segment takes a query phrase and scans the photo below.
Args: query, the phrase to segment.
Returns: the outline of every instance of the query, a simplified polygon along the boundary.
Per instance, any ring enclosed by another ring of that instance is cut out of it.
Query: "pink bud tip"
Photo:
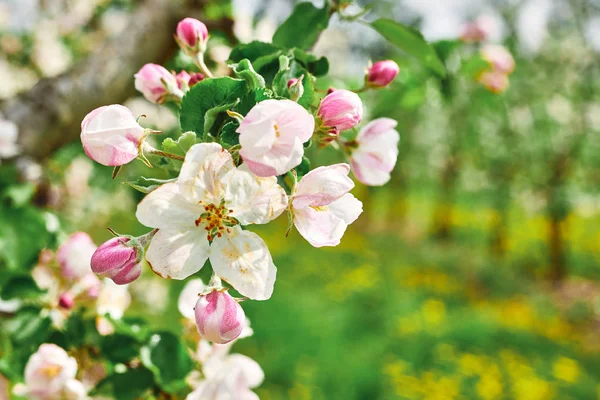
[[[157,64],[146,64],[134,75],[135,79],[135,88],[149,101],[155,103],[160,103],[164,101],[167,96],[182,97],[183,94],[179,88],[176,77],[163,67]]]
[[[327,96],[322,100],[317,113],[321,119],[324,127],[335,127],[339,131],[350,129],[358,124],[362,120],[363,109],[361,99],[356,93],[344,89],[336,90]]]
[[[191,87],[205,79],[205,76],[201,73],[196,73],[192,74],[188,82],[189,87]]]
[[[395,79],[399,72],[399,66],[394,61],[390,60],[375,62],[369,69],[367,73],[367,81],[368,85],[376,87],[386,87]]]
[[[58,304],[61,308],[66,309],[68,310],[73,308],[74,306],[74,300],[73,296],[66,292],[60,295]]]
[[[130,238],[120,237],[116,237],[106,242],[99,247],[93,255],[91,261],[91,267],[93,272],[101,276],[110,278],[118,285],[128,284],[137,279],[141,273],[141,255],[143,252],[143,248],[137,244],[133,246],[128,245]]]
[[[293,85],[297,83],[298,81],[298,79],[297,78],[293,78],[289,80],[288,79],[287,85],[288,89]]]
[[[242,308],[236,300],[225,291],[215,290],[207,294],[200,296],[195,307],[195,316],[197,327],[199,332],[206,340],[221,344],[227,343],[237,338],[241,333],[244,327],[245,319],[245,314]]]
[[[179,42],[187,51],[198,52],[204,45],[208,37],[208,31],[206,25],[197,19],[191,18],[186,18],[179,22],[176,31],[176,35]]]
[[[332,87],[330,87],[327,92],[327,96],[328,95],[334,92],[335,90],[336,92],[336,89]]]

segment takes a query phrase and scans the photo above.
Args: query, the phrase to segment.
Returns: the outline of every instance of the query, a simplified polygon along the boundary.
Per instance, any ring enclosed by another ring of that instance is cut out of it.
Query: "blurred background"
[[[329,57],[332,69],[321,87],[361,88],[367,62],[390,58],[399,64],[402,72],[389,89],[365,93],[366,120],[386,116],[397,120],[401,137],[399,158],[389,185],[376,189],[357,184],[354,194],[363,201],[365,211],[336,248],[313,249],[295,232],[285,239],[286,219],[254,229],[268,243],[279,271],[273,299],[243,304],[256,334],[236,344],[236,351],[253,357],[263,368],[267,379],[257,391],[261,399],[600,399],[600,0],[381,0],[358,2],[373,7],[367,19],[383,15],[415,26],[433,43],[449,69],[449,77],[441,80],[415,61],[385,43],[372,29],[358,24],[333,21],[315,48],[315,53]],[[169,69],[181,69],[181,58],[172,39],[175,24],[183,16],[195,16],[206,22],[213,37],[208,46],[212,69],[227,75],[226,61],[232,44],[254,40],[268,41],[295,4],[290,0],[177,1],[153,0],[0,0],[0,129],[19,129],[19,150],[0,155],[9,158],[21,182],[28,182],[36,206],[57,215],[64,229],[87,231],[100,243],[111,237],[105,227],[133,234],[145,233],[132,214],[142,194],[111,180],[110,171],[86,158],[78,141],[80,120],[88,111],[103,104],[120,103],[145,116],[141,124],[178,136],[177,116],[171,111],[146,102],[133,88],[133,74],[146,62],[164,63]],[[486,42],[504,44],[515,57],[516,67],[503,94],[495,94],[458,71],[462,61],[477,53],[480,43],[464,43],[465,28],[472,22],[484,27]],[[146,268],[141,279],[131,285],[135,305],[127,313],[149,317],[156,326],[177,331],[180,318],[175,303],[184,283],[160,280]],[[35,242],[8,242],[0,242],[7,260],[35,252]],[[313,166],[341,161],[334,151],[312,147]],[[25,229],[3,210],[0,230]],[[148,173],[144,166],[136,161],[119,180]]]

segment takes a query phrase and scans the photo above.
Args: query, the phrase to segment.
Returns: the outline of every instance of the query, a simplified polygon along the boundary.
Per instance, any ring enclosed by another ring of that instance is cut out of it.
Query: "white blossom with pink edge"
[[[302,236],[314,247],[331,246],[338,245],[349,224],[355,221],[362,212],[362,203],[348,192],[354,187],[353,181],[348,177],[350,166],[344,163],[316,168],[305,175],[297,185],[291,199],[294,225]]]
[[[116,105],[103,106],[91,111],[83,120],[81,126],[81,141],[86,155],[93,160],[103,165],[110,166],[119,166],[129,163],[139,155],[141,144],[146,135],[145,130],[137,123],[136,119],[127,107]]]
[[[400,138],[399,133],[394,129],[397,125],[397,122],[388,118],[380,118],[372,121],[360,130],[355,140],[356,148],[351,150],[350,160],[351,166],[355,176],[361,183],[371,186],[380,186],[388,182],[391,176],[390,174],[396,163],[398,155],[398,145]]]
[[[360,97],[355,93],[348,90],[340,89],[342,90],[336,90],[329,94],[321,101],[317,114],[320,118],[324,127],[330,127],[335,128],[339,131],[350,129],[357,125],[361,121],[363,113],[363,106]]]
[[[184,93],[179,89],[176,77],[163,67],[157,64],[145,64],[135,75],[135,88],[150,102],[159,104],[165,101],[170,96],[181,99]]]
[[[266,100],[255,105],[245,117],[237,130],[241,147],[240,154],[248,169],[258,176],[265,177],[280,175],[289,171],[301,163],[304,152],[303,143],[311,139],[315,125],[314,118],[300,105],[290,100]]]
[[[244,327],[245,321],[245,314],[242,308],[236,300],[223,289],[215,289],[209,293],[200,295],[194,309],[196,323],[199,333],[207,340],[215,343],[224,344],[236,339],[241,333]]]
[[[88,399],[87,395],[82,383],[75,379],[77,371],[77,362],[74,357],[69,357],[65,350],[54,344],[42,344],[38,349],[29,359],[25,368],[25,383],[16,385],[13,390],[16,395],[25,397],[34,400],[53,400],[66,399],[79,400]]]
[[[267,300],[272,294],[276,273],[276,269],[266,244],[256,233],[240,229],[240,225],[264,224],[278,217],[287,207],[287,196],[274,177],[260,178],[251,173],[245,164],[235,168],[231,154],[215,143],[202,143],[192,146],[186,155],[180,174],[176,182],[164,184],[147,195],[138,205],[136,217],[143,225],[158,229],[146,253],[146,259],[153,271],[164,278],[183,279],[199,271],[208,258],[216,275],[229,283],[241,294],[255,300]]]
[[[489,44],[482,47],[480,52],[483,59],[490,63],[494,71],[500,72],[506,74],[510,74],[514,71],[515,65],[515,61],[511,53],[502,45]]]

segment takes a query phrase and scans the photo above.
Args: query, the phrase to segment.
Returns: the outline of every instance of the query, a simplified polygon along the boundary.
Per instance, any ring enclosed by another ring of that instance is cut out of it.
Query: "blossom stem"
[[[204,75],[209,78],[213,78],[213,75],[209,69],[206,65],[204,61],[204,53],[198,53],[197,57],[195,58],[195,62],[196,64]]]
[[[213,273],[209,282],[209,287],[211,287],[217,289],[217,290],[222,288],[222,282],[220,278],[215,274]]]
[[[184,157],[170,153],[164,152],[156,149],[152,151],[150,151],[150,154],[169,158],[181,161],[184,161]]]

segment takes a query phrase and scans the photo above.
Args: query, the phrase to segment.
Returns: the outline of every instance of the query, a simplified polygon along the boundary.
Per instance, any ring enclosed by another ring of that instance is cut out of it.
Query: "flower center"
[[[316,211],[320,212],[324,211],[328,211],[328,206],[326,205],[322,205],[324,206],[309,206]]]
[[[277,124],[274,124],[274,128],[277,139],[278,138],[281,136],[281,133]]]
[[[49,378],[53,378],[57,376],[61,372],[62,368],[60,365],[50,365],[43,367],[40,369],[42,374]]]
[[[218,206],[212,203],[204,206],[205,212],[200,215],[198,219],[195,220],[195,225],[198,227],[202,225],[209,235],[207,237],[210,242],[216,237],[221,237],[224,232],[230,232],[230,228],[240,223],[233,217],[228,214],[234,211],[226,208],[223,200]],[[199,202],[200,205],[203,202]]]

